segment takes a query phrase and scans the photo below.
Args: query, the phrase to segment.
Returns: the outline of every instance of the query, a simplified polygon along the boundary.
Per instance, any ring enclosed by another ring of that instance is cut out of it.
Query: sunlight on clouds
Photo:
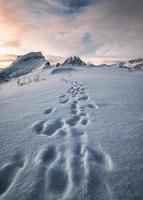
[[[16,55],[2,55],[4,56],[0,56],[0,67],[2,67],[6,66],[11,62],[18,56]]]
[[[64,58],[71,55],[75,54],[93,62],[97,62],[105,58],[109,59],[120,58],[124,58],[141,57],[143,54],[143,44],[142,37],[143,31],[142,16],[143,4],[140,0],[136,0],[136,4],[133,0],[121,0],[120,2],[117,0],[110,0],[106,1],[102,0],[88,0],[82,1],[64,0],[60,1],[54,0],[34,0],[36,1],[28,0],[6,0],[8,1],[2,0],[0,2],[0,56],[11,54],[17,55],[26,53],[30,51],[41,51],[46,55],[51,55]]]

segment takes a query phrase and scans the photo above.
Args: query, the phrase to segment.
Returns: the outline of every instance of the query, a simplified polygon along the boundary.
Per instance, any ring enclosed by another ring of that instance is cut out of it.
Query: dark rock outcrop
[[[81,60],[80,57],[74,56],[67,58],[62,65],[64,66],[73,65],[86,65],[86,63]]]

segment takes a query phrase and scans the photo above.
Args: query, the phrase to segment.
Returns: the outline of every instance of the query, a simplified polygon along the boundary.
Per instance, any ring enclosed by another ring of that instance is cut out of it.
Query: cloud
[[[48,61],[50,61],[50,63],[54,64],[58,63],[62,63],[65,59],[66,58],[59,56],[47,55],[45,56]]]
[[[17,48],[20,46],[20,41],[18,40],[10,40],[12,41],[7,41],[2,43],[1,45],[0,43],[0,47],[4,47],[4,48],[8,47],[12,47]]]
[[[47,12],[51,14],[63,15],[63,16],[72,14],[76,12],[79,12],[81,9],[90,5],[95,5],[100,2],[105,1],[105,0],[72,0],[40,0],[42,1],[37,0],[33,1],[34,0],[30,0],[26,2],[26,6],[28,2],[28,8],[30,4],[30,8],[31,10],[31,6],[34,11],[38,13],[40,9],[42,12],[47,13]]]
[[[16,59],[17,55],[9,54],[8,55],[0,56],[0,68],[2,68],[9,65],[12,61]]]
[[[17,55],[10,54],[8,55],[0,56],[0,62],[10,62],[14,60],[17,56]]]
[[[13,2],[12,2],[8,0],[7,1],[1,0],[0,3],[0,23],[1,29],[0,36],[3,40],[3,41],[0,45],[4,47],[4,46],[7,47],[9,46],[14,47],[19,47],[20,45],[20,43],[24,36],[27,32],[35,30],[36,26],[30,21],[29,22],[28,17],[24,17],[26,13],[25,12],[23,7],[22,9],[22,4],[19,2],[23,2],[20,0],[13,0]]]
[[[41,51],[46,55],[53,55],[54,57],[64,58],[70,55],[76,54],[85,58],[95,60],[98,58],[124,58],[141,57],[143,54],[143,42],[142,38],[143,32],[143,25],[142,21],[143,17],[143,1],[141,0],[84,0],[38,0],[6,0],[0,0],[0,23],[1,27],[0,38],[1,38],[0,43],[1,52],[18,54],[22,53],[26,53],[29,51]]]

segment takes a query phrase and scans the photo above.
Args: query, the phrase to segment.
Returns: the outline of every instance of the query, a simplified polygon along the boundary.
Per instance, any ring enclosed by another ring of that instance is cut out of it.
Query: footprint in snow
[[[73,101],[73,102],[70,106],[70,110],[71,114],[75,114],[73,115],[77,114],[78,110],[76,109],[78,108],[77,101]]]
[[[66,167],[65,155],[65,151],[64,148],[61,152],[58,148],[58,158],[52,166],[48,171],[46,178],[46,185],[47,197],[50,193],[53,197],[54,198],[50,198],[52,199],[56,199],[54,197],[59,196],[59,194],[62,198],[62,196],[66,190],[66,189],[68,185],[69,179]]]
[[[79,114],[81,116],[87,116],[87,113],[84,111],[80,111]]]
[[[106,176],[107,173],[111,165],[111,160],[110,158],[106,153],[99,149],[94,149],[90,147],[86,147],[86,155],[85,159],[86,167],[86,189],[87,194],[90,194],[89,199],[95,199],[98,197],[102,197],[98,199],[110,199],[110,191],[109,193],[110,188],[107,183]]]
[[[48,170],[55,161],[56,161],[57,155],[58,154],[57,151],[56,147],[53,145],[48,145],[48,146],[41,149],[38,153],[35,159],[36,175],[33,184],[31,185],[32,187],[32,191],[29,193],[27,198],[25,199],[36,200],[34,199],[38,200],[45,199],[45,186],[47,181],[46,178],[46,174]]]
[[[79,94],[81,95],[85,95],[86,94],[85,91],[80,91]]]
[[[92,147],[87,147],[87,150],[89,154],[88,157],[90,160],[91,161],[97,162],[96,163],[97,165],[103,169],[101,170],[107,171],[111,171],[113,168],[113,166],[111,158],[108,154],[104,151],[103,150],[100,145],[97,150],[96,148],[96,150],[91,148]]]
[[[81,120],[81,124],[85,126],[88,124],[88,118],[84,118]]]
[[[88,100],[89,98],[89,96],[88,95],[84,95],[80,97],[79,96],[79,100]]]
[[[62,104],[65,104],[70,100],[67,98],[63,99],[61,99],[58,101]]]
[[[48,145],[42,152],[40,156],[40,158],[42,162],[44,165],[48,165],[52,163],[56,159],[57,155],[57,151],[54,145]]]
[[[63,136],[62,137],[67,135],[67,133],[66,129],[61,128],[61,130],[60,128],[57,132],[57,135]]]
[[[53,108],[49,108],[45,110],[44,113],[45,114],[49,114],[53,112]]]
[[[71,128],[70,132],[71,130],[71,135],[74,137],[84,135],[86,133],[80,128],[74,128],[76,127],[72,128]]]
[[[77,139],[74,139],[72,144],[71,146],[71,150],[70,154],[71,154],[70,162],[71,172],[71,176],[74,187],[76,186],[77,188],[77,185],[80,189],[82,186],[82,182],[84,182],[85,176],[85,169],[84,156],[85,158],[84,151],[84,147],[81,143],[81,141],[76,138]]]
[[[74,116],[67,120],[66,123],[71,126],[74,126],[78,123],[80,119],[80,115],[74,115]]]
[[[60,99],[66,97],[66,95],[64,93],[63,95],[59,96]]]
[[[40,134],[42,131],[44,126],[45,120],[43,120],[35,122],[32,126],[32,129],[38,134]]]
[[[51,122],[49,121],[44,120],[37,122],[32,125],[33,130],[39,135],[43,134],[46,135],[51,136],[58,130],[63,127],[64,123],[63,119],[60,118],[56,119],[57,120]]]
[[[63,127],[64,123],[62,119],[60,118],[56,119],[55,121],[48,123],[50,122],[47,122],[44,124],[44,128],[42,133],[46,135],[51,136],[58,130]]]
[[[24,164],[24,161],[22,156],[20,155],[22,154],[18,154],[14,155],[12,160],[1,168],[0,171],[0,195],[1,195],[7,191],[7,190],[11,185],[16,177],[19,170],[23,168]]]
[[[97,105],[94,104],[94,103],[90,103],[86,106],[92,109],[93,107],[93,109],[96,108],[97,110]]]

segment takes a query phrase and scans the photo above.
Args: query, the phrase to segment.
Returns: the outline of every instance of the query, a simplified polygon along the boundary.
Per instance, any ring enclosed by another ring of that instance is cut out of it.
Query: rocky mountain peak
[[[81,60],[79,56],[72,56],[68,58],[64,61],[63,65],[65,66],[66,65],[85,65],[86,63]]]

